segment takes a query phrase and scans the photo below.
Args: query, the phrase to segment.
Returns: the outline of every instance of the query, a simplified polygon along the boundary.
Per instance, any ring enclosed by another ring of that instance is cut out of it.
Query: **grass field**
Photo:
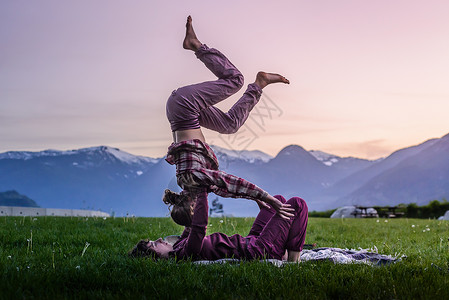
[[[125,253],[141,238],[155,239],[162,236],[181,233],[182,229],[167,218],[120,218],[0,217],[0,299],[11,299],[110,298],[161,299],[233,299],[237,298],[254,299],[287,299],[308,298],[315,299],[334,298],[359,299],[449,299],[449,221],[411,219],[334,219],[310,218],[306,243],[316,243],[320,246],[330,246],[344,248],[377,248],[380,254],[407,255],[406,259],[393,265],[378,267],[363,265],[338,265],[328,262],[305,262],[298,265],[290,265],[279,268],[262,262],[245,262],[238,265],[222,265],[202,266],[184,262],[162,261],[154,262],[148,259],[129,259]],[[246,236],[253,218],[211,218],[208,233],[219,231],[229,234],[239,233]]]

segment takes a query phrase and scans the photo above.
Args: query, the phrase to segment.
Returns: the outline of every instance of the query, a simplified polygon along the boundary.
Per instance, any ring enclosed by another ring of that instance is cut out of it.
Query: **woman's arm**
[[[184,249],[185,255],[188,256],[199,254],[202,248],[203,240],[206,234],[206,229],[208,221],[208,208],[207,193],[206,189],[205,189],[197,193],[197,198],[193,216],[192,220],[192,224],[190,228],[190,232]]]
[[[294,210],[288,204],[284,204],[256,185],[240,177],[218,170],[212,170],[204,169],[194,173],[195,177],[198,178],[200,183],[209,183],[209,190],[222,197],[245,198],[254,200],[258,203],[259,207],[263,206],[267,207],[267,205],[271,206],[276,211],[278,215],[285,219],[288,219],[294,216],[293,214]]]
[[[189,234],[191,229],[189,228],[191,227],[185,227],[184,231],[183,232],[180,237],[181,239],[184,238],[188,237]]]

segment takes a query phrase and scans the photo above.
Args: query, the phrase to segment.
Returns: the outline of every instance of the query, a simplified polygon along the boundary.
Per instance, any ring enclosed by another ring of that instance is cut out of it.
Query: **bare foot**
[[[262,72],[258,72],[255,83],[256,84],[262,89],[268,85],[274,83],[283,83],[288,84],[290,83],[288,79],[287,80],[284,76],[278,75],[280,74]]]
[[[197,51],[198,49],[201,45],[201,43],[197,38],[192,25],[192,20],[191,16],[187,16],[186,30],[186,34],[185,38],[183,42],[183,48],[188,50]]]

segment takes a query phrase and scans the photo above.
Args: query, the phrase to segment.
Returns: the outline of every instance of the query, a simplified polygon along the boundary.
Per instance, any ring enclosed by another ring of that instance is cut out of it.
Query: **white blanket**
[[[337,264],[342,264],[359,263],[371,265],[386,265],[397,262],[406,257],[405,255],[399,256],[395,256],[378,254],[376,249],[360,249],[358,250],[350,249],[330,248],[326,247],[324,248],[320,248],[309,250],[303,250],[301,253],[301,262],[314,261],[331,261]],[[196,264],[226,264],[230,263],[237,264],[241,261],[237,259],[220,259],[215,261],[205,260],[193,262]],[[292,262],[283,261],[274,259],[269,259],[260,261],[270,263],[279,267],[285,264],[291,264]]]

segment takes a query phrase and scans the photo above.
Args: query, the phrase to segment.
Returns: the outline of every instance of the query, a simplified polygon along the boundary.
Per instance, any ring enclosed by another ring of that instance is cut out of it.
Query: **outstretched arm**
[[[240,177],[218,170],[203,170],[200,172],[196,172],[195,175],[203,184],[210,184],[209,187],[210,191],[222,197],[243,198],[254,200],[258,203],[259,207],[269,205],[284,219],[288,219],[294,216],[293,214],[294,210],[287,204],[283,204],[278,200],[256,185]]]
[[[190,232],[191,228],[186,226],[183,232],[180,237],[180,238],[184,238],[188,237],[188,236]]]
[[[190,256],[199,254],[202,248],[204,238],[206,234],[206,229],[208,221],[208,208],[207,193],[206,189],[199,191],[198,193],[190,230],[184,250],[186,256]]]

